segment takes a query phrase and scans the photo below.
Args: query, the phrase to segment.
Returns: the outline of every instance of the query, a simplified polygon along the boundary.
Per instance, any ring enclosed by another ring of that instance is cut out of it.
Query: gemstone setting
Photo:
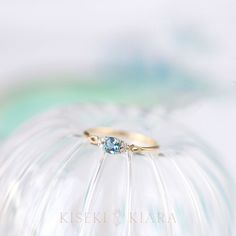
[[[102,143],[104,151],[107,153],[112,154],[117,154],[121,153],[125,151],[125,145],[123,141],[117,138],[113,137],[105,137]]]

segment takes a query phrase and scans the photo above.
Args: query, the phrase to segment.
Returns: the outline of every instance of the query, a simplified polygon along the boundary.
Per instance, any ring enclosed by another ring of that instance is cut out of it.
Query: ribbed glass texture
[[[44,115],[27,124],[6,143],[0,153],[0,235],[9,236],[107,236],[172,236],[210,236],[227,236],[232,235],[233,209],[231,197],[231,186],[227,176],[215,153],[192,134],[173,122],[170,116],[162,113],[159,109],[145,110],[139,108],[107,105],[102,106],[94,105],[80,105],[71,107],[59,109]],[[156,139],[161,147],[159,152],[141,154],[124,153],[116,155],[105,154],[101,148],[90,144],[82,134],[85,129],[98,126],[107,126],[125,130],[143,133]]]

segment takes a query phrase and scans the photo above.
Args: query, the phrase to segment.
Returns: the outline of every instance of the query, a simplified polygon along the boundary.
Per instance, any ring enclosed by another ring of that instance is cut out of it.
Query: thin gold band
[[[141,153],[147,151],[156,151],[159,147],[158,143],[153,139],[149,137],[139,133],[135,133],[122,130],[116,130],[112,128],[104,127],[98,127],[94,128],[91,128],[84,131],[84,134],[88,139],[90,143],[96,145],[100,145],[100,144],[104,145],[104,137],[106,141],[109,137],[110,139],[114,140],[119,143],[119,142],[123,145],[122,151],[131,151],[137,153]],[[131,143],[133,144],[128,144],[124,142],[124,141],[117,138],[118,137],[120,137],[130,141],[131,142],[136,142],[141,143],[148,146],[141,146]]]

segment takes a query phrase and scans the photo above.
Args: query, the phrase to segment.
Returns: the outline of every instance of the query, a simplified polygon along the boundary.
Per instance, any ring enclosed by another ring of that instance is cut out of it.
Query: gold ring
[[[84,131],[84,134],[88,139],[91,144],[99,146],[102,146],[105,152],[111,154],[118,154],[123,152],[130,151],[136,153],[142,153],[148,151],[155,151],[160,148],[159,147],[158,143],[153,139],[149,137],[139,133],[135,133],[122,130],[115,130],[111,128],[105,127],[99,127],[95,128],[91,128]],[[139,143],[137,144],[131,143],[131,144],[130,144],[125,141],[134,142]],[[116,138],[120,137],[125,139],[126,141]]]

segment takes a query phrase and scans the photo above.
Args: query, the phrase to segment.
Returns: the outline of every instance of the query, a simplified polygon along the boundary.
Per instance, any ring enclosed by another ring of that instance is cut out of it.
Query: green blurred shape
[[[87,75],[82,77],[77,75],[68,75],[52,76],[40,82],[40,77],[33,80],[38,82],[36,82],[25,85],[8,91],[7,95],[4,100],[0,101],[0,140],[5,138],[24,122],[36,115],[47,110],[61,106],[79,102],[132,104],[143,106],[151,106],[161,104],[170,107],[175,107],[182,106],[203,96],[208,94],[210,86],[201,80],[174,68],[164,63],[160,63],[154,67],[148,68],[139,64],[119,67],[103,71],[94,75]]]

